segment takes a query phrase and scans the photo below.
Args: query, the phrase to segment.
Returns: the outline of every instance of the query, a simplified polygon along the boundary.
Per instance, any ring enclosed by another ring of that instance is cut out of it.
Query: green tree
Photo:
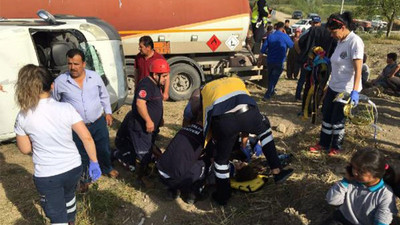
[[[358,12],[363,12],[363,14],[368,16],[377,15],[381,15],[387,19],[388,23],[386,34],[388,38],[392,29],[395,18],[399,15],[400,11],[400,1],[396,0],[357,0],[357,2],[360,6],[360,11]]]

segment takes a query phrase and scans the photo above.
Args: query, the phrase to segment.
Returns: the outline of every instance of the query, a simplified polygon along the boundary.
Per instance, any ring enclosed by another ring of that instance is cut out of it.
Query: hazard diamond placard
[[[236,37],[232,35],[232,36],[229,37],[225,43],[228,48],[233,51],[239,44],[239,41]]]
[[[216,35],[213,35],[207,43],[208,47],[214,52],[221,44],[221,42],[217,37]]]

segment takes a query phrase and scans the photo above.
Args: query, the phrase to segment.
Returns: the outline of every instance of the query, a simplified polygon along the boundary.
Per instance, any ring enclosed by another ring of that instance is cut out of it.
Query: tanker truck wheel
[[[200,87],[201,82],[199,73],[195,68],[187,64],[182,63],[178,63],[171,66],[170,77],[170,85],[169,96],[172,100],[177,101],[189,99],[194,89]]]

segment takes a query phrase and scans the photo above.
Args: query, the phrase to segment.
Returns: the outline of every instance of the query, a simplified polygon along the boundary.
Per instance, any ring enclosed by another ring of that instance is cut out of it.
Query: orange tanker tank
[[[214,50],[204,44],[214,35],[223,43],[233,34],[241,41],[246,37],[250,12],[248,0],[203,0],[199,1],[191,0],[173,0],[169,1],[155,0],[137,1],[127,0],[65,0],[61,1],[57,0],[0,0],[0,17],[11,18],[35,17],[35,12],[40,9],[44,9],[52,13],[53,15],[62,14],[86,17],[91,16],[101,18],[114,26],[119,32],[123,39],[125,54],[129,55],[133,55],[137,53],[137,37],[145,35],[151,35],[157,41],[170,42],[169,49],[163,49],[172,54],[179,53],[208,52]],[[231,51],[232,47],[223,45],[216,47],[215,51]],[[190,52],[183,49],[190,47]],[[196,42],[190,46],[189,42]],[[200,48],[199,43],[203,44]]]
[[[134,79],[134,57],[138,52],[139,37],[146,35],[151,36],[155,43],[155,50],[164,55],[170,65],[171,86],[169,96],[174,100],[188,99],[192,92],[207,80],[205,75],[212,74],[229,74],[233,73],[243,77],[260,78],[260,69],[255,66],[256,57],[250,52],[246,52],[247,48],[243,48],[249,28],[250,18],[250,8],[248,0],[0,0],[0,17],[10,18],[33,17],[36,10],[45,9],[54,15],[61,14],[58,18],[65,18],[67,14],[82,17],[97,17],[106,21],[114,26],[118,31],[122,38],[123,49],[126,59],[128,82]],[[129,82],[130,90],[133,91],[133,84]]]

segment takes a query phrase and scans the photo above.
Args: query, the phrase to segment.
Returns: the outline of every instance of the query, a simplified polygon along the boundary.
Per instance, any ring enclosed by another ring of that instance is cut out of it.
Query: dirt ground
[[[325,194],[334,182],[341,179],[350,156],[356,149],[375,145],[372,127],[361,127],[350,124],[346,124],[345,153],[337,156],[329,157],[325,154],[312,154],[307,151],[308,146],[315,144],[318,138],[320,129],[320,118],[316,125],[297,117],[301,104],[294,101],[296,81],[286,79],[283,73],[277,87],[277,95],[268,102],[260,101],[266,89],[253,83],[248,83],[248,88],[259,105],[260,110],[268,115],[272,125],[276,145],[279,152],[292,153],[296,159],[288,166],[295,169],[294,175],[284,184],[276,185],[270,180],[261,190],[253,193],[234,192],[228,206],[221,208],[208,199],[189,206],[180,199],[173,201],[165,201],[165,188],[153,174],[154,187],[142,189],[136,185],[132,174],[120,166],[115,166],[122,173],[117,180],[103,176],[96,185],[92,185],[88,194],[78,196],[78,224],[130,224],[134,225],[169,224],[278,224],[318,224],[333,212],[334,208],[325,203]],[[0,147],[0,215],[0,224],[45,224],[44,215],[38,204],[39,197],[35,189],[32,179],[33,165],[30,156],[23,156],[17,149],[15,143],[2,143]],[[378,124],[380,128],[376,142],[377,147],[383,151],[394,165],[400,165],[400,139],[398,135],[400,131],[400,98],[384,94],[370,99],[377,104],[379,113]],[[185,101],[181,102],[165,102],[164,107],[165,126],[161,130],[157,145],[164,150],[169,141],[180,128]],[[368,63],[370,65],[373,78],[384,67],[386,54],[391,51],[399,53],[399,41],[389,44],[378,44],[366,43],[366,51],[370,56]],[[127,105],[114,113],[115,124],[109,129],[112,143],[120,123],[131,106]],[[399,219],[392,224],[400,224]]]

